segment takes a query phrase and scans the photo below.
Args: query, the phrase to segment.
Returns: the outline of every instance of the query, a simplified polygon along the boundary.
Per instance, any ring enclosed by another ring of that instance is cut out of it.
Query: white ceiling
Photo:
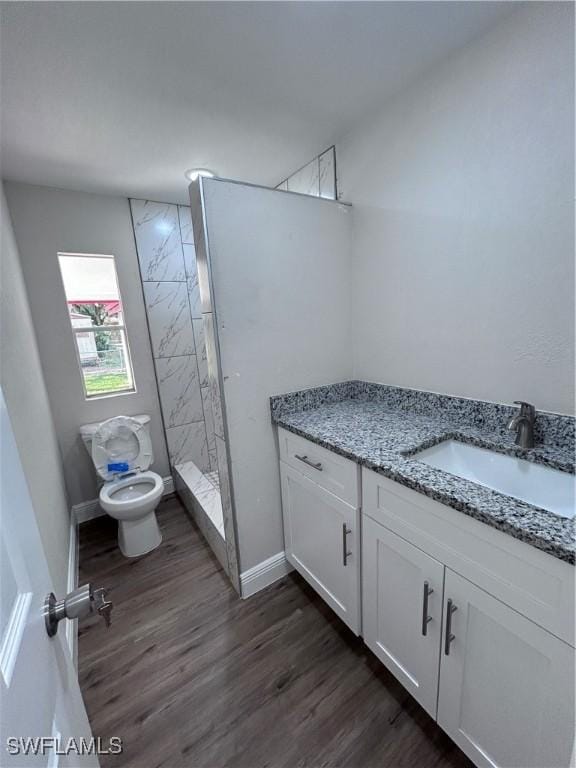
[[[507,2],[180,2],[31,2],[2,2],[2,165],[5,178],[66,188],[186,202],[185,169],[195,166],[214,168],[220,175],[272,186],[365,119],[408,82],[492,25],[511,8]]]

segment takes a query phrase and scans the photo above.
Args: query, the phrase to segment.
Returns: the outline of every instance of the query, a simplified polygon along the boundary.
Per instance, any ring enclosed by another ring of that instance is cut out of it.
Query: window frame
[[[59,271],[63,289],[70,330],[72,334],[72,339],[85,400],[89,401],[137,393],[137,388],[128,335],[128,331],[125,319],[125,311],[116,263],[116,258],[114,254],[104,254],[58,251],[57,255]],[[74,327],[72,321],[61,264],[60,257],[90,258],[112,259],[117,290],[122,313],[123,322],[113,325]],[[126,369],[131,386],[113,391],[88,394],[77,338],[78,334],[90,333],[94,335],[99,332],[107,332],[122,332],[126,353]]]

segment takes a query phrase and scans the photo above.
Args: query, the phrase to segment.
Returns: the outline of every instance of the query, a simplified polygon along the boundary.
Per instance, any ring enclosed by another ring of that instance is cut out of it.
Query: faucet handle
[[[523,401],[514,401],[514,404],[520,405],[520,411],[522,415],[534,415],[535,411],[535,407],[533,404]]]

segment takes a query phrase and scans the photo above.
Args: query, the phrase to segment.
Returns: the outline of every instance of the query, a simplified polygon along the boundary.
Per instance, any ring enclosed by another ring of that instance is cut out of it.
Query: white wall
[[[76,504],[98,496],[94,468],[78,434],[80,424],[98,421],[120,414],[133,415],[146,412],[151,415],[153,448],[155,456],[154,470],[165,477],[169,471],[135,246],[128,201],[124,199],[7,182],[6,193],[15,231],[44,373],[63,459],[66,482],[71,503]],[[115,256],[127,327],[137,392],[93,400],[85,399],[71,331],[64,291],[61,281],[57,257],[59,251],[113,254]]]
[[[240,567],[243,572],[284,550],[278,462],[269,399],[272,395],[349,379],[352,372],[350,348],[350,259],[352,210],[347,206],[317,198],[211,179],[203,181],[206,228],[213,293],[213,306],[217,323],[236,520]],[[225,461],[223,424],[215,411],[215,428],[219,470]],[[211,360],[210,337],[207,333],[209,369]]]
[[[54,588],[57,594],[65,594],[67,582],[70,518],[60,454],[43,374],[16,243],[3,189],[0,206],[1,242],[1,270],[0,293],[1,320],[0,347],[0,381],[29,489]]]
[[[530,3],[515,11],[488,34],[474,42],[389,103],[379,115],[338,144],[339,185],[343,199],[353,203],[355,224],[353,301],[355,377],[391,384],[504,402],[525,398],[540,408],[569,414],[574,412],[574,242],[573,216],[574,174],[574,10],[570,3]]]

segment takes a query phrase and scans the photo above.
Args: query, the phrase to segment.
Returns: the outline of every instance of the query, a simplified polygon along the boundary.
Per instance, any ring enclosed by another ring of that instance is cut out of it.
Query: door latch
[[[55,635],[60,621],[65,618],[72,620],[82,618],[97,612],[104,620],[108,628],[111,623],[111,612],[114,604],[107,599],[107,590],[103,588],[96,589],[89,583],[78,588],[70,593],[63,599],[58,601],[53,593],[47,594],[44,604],[44,616],[47,633],[51,637]]]

